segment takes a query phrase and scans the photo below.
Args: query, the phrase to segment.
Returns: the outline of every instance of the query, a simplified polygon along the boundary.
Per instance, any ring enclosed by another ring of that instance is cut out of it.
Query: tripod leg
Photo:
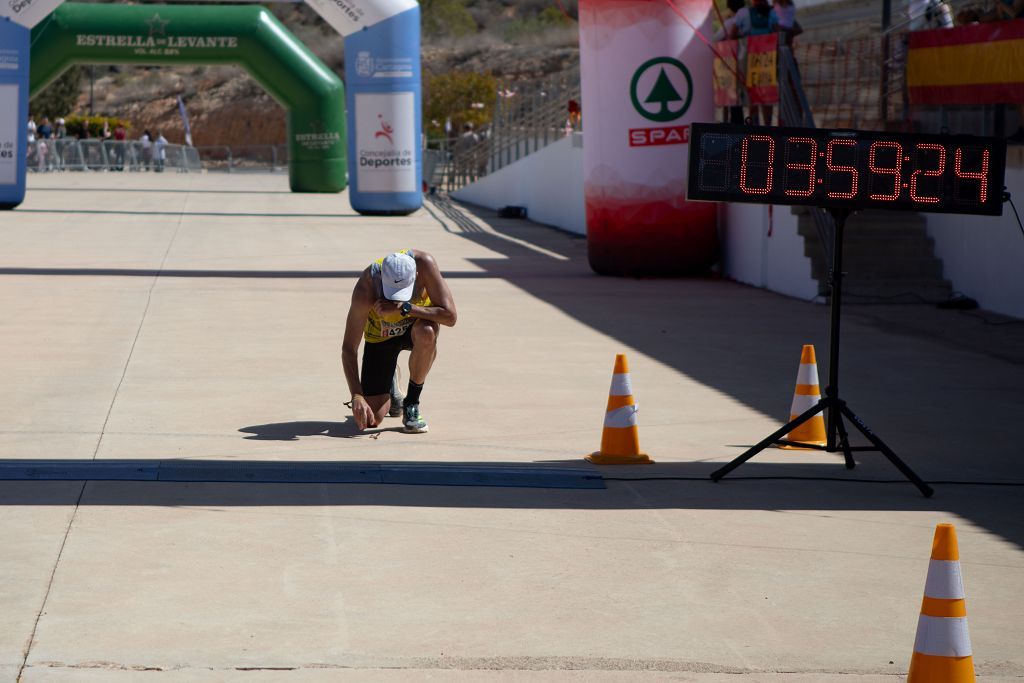
[[[821,399],[817,404],[806,411],[721,468],[713,472],[710,477],[713,481],[717,482],[727,474],[785,435],[792,431],[824,409],[826,405],[826,399]]]
[[[844,455],[846,469],[853,469],[855,465],[850,447],[849,437],[843,421],[841,412],[837,412],[835,416],[837,429],[839,434],[839,439]]]
[[[922,480],[878,437],[872,432],[848,406],[843,403],[840,407],[841,412],[848,417],[851,421],[872,443],[882,453],[918,488],[925,497],[931,497],[935,491]]]

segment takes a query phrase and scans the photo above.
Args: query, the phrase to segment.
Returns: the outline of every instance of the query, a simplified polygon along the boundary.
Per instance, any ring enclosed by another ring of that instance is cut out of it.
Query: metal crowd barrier
[[[195,147],[173,144],[158,145],[152,142],[147,148],[140,141],[123,141],[92,139],[61,138],[57,139],[41,139],[29,143],[27,153],[27,169],[34,172],[75,171],[127,171],[134,172],[147,171],[162,172],[169,169],[178,172],[196,172],[204,170],[198,151]]]

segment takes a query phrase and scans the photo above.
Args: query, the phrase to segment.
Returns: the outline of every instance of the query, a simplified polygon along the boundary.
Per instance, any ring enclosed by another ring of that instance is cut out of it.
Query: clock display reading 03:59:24
[[[688,198],[693,200],[734,201],[774,204],[800,204],[849,209],[880,208],[933,212],[1001,215],[1005,160],[1005,142],[1001,139],[964,136],[908,134],[842,130],[759,127],[712,124],[693,124],[690,139]]]

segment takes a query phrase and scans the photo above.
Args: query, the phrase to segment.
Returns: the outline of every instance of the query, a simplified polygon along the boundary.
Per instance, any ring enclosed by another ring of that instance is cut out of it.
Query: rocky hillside
[[[176,101],[179,95],[186,101],[195,145],[283,144],[285,140],[285,111],[239,67],[203,66],[149,68],[112,66],[87,69],[77,107],[81,114],[89,111],[91,85],[93,112],[124,118],[132,122],[131,137],[137,137],[144,130],[160,131],[173,143],[185,139]],[[534,79],[578,64],[575,2],[480,0],[423,0],[423,67],[425,87],[431,75],[459,71],[490,73],[501,80]],[[332,69],[344,78],[343,39],[304,4],[270,5],[280,20]]]

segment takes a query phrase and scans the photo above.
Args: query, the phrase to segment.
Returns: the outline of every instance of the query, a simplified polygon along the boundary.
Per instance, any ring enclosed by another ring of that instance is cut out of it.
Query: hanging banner
[[[737,79],[738,67],[737,57],[739,45],[739,40],[724,40],[714,44],[718,55],[714,60],[714,104],[719,107],[734,106],[740,105],[739,86]]]
[[[711,0],[690,0],[673,4],[643,0],[581,0],[579,6],[582,106],[585,142],[583,149],[585,203],[590,266],[598,273],[638,276],[692,272],[709,268],[717,258],[716,205],[686,201],[685,196],[690,122],[713,120],[712,51],[694,32],[712,35]]]
[[[778,37],[777,33],[763,35],[751,36],[747,37],[746,86],[750,105],[771,105],[779,102],[777,68]]]
[[[911,103],[915,105],[960,105],[1014,103],[1024,103],[1024,21],[1016,20],[967,25],[953,28],[913,32],[909,34],[907,69],[907,84]]]

